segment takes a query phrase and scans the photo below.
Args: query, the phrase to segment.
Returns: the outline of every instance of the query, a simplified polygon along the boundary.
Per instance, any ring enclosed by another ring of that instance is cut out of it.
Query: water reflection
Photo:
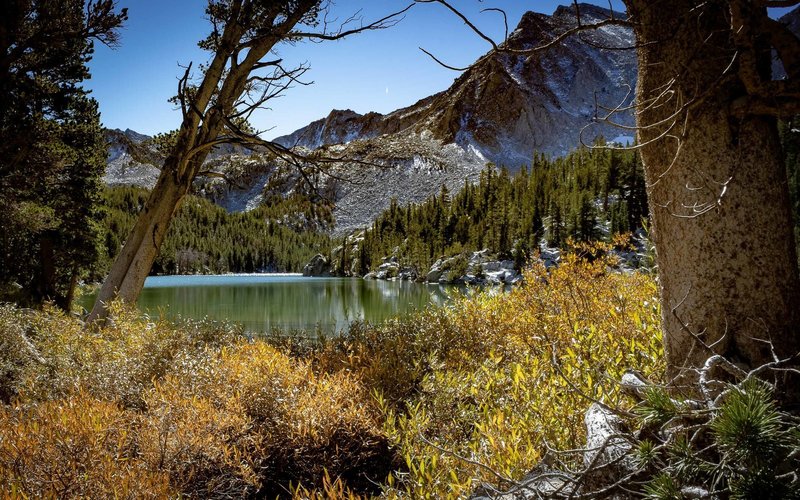
[[[455,288],[443,286],[404,282],[374,281],[345,278],[306,278],[298,276],[226,276],[169,276],[148,278],[138,302],[139,309],[154,314],[164,311],[170,317],[179,316],[198,319],[206,317],[219,320],[227,320],[243,324],[246,330],[253,332],[267,331],[277,328],[285,330],[318,328],[327,333],[344,329],[351,322],[357,320],[376,322],[431,305],[444,305]]]

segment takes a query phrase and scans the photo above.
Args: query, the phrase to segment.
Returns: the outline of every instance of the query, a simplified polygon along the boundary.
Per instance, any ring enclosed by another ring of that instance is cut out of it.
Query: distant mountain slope
[[[105,183],[110,186],[116,186],[120,185],[152,188],[160,172],[160,167],[165,159],[163,155],[159,153],[153,141],[153,137],[128,129],[124,130],[116,129],[105,129],[105,136],[108,147],[108,154],[106,172],[104,178]],[[228,158],[234,155],[243,156],[249,155],[252,151],[237,145],[224,144],[219,146],[215,146],[209,156],[209,161],[215,161]]]
[[[611,107],[632,99],[636,75],[636,58],[632,50],[605,50],[633,45],[633,34],[628,28],[606,27],[534,54],[488,53],[457,78],[450,88],[390,114],[369,113],[362,115],[349,110],[333,110],[328,116],[275,141],[285,146],[307,150],[325,149],[330,153],[362,161],[337,168],[326,181],[325,192],[334,194],[337,232],[345,232],[370,223],[395,198],[402,204],[422,201],[445,185],[455,192],[468,180],[474,180],[488,161],[508,166],[513,170],[530,163],[534,151],[561,156],[579,145],[581,130],[594,120],[596,102]],[[202,182],[198,189],[230,211],[253,209],[263,199],[264,191],[282,168],[270,155],[238,155],[219,150],[211,160],[215,169],[227,172],[236,182],[230,184],[217,180]],[[154,181],[160,161],[149,162],[146,137],[127,131],[112,131],[111,150],[107,180],[111,184],[132,183],[143,185]],[[560,7],[551,15],[527,12],[504,45],[510,49],[525,49],[541,45],[576,24],[575,7]],[[610,17],[610,10],[581,3],[582,22],[589,23]],[[597,125],[587,130],[582,139],[588,143],[601,135],[609,139],[620,135],[619,129]],[[632,115],[623,115],[617,120],[628,125],[633,123]],[[283,181],[282,196],[292,191]]]
[[[557,46],[531,55],[518,55],[511,53],[491,53],[484,56],[458,78],[449,89],[419,101],[413,105],[385,115],[370,113],[361,115],[350,110],[334,110],[326,117],[275,141],[288,147],[301,146],[309,149],[396,134],[421,134],[446,144],[456,144],[477,156],[514,168],[528,163],[534,150],[561,156],[578,145],[580,129],[591,123],[595,114],[595,101],[606,106],[614,106],[632,98],[636,75],[636,57],[632,50],[606,50],[600,47],[630,47],[633,43],[633,32],[628,28],[609,26],[585,34],[582,40],[574,37]],[[577,23],[573,7],[559,7],[552,16],[531,12],[525,14],[505,45],[509,49],[525,49],[541,45]],[[609,18],[612,11],[582,3],[580,8],[583,24]],[[617,137],[621,131],[607,126],[597,126],[586,132],[583,139],[590,143],[596,136]],[[619,119],[628,126],[633,123],[629,113]]]
[[[116,186],[125,185],[152,188],[160,172],[159,166],[164,161],[151,142],[151,137],[128,129],[124,131],[117,129],[105,129],[105,135],[109,148],[106,171],[104,178],[105,183],[110,186]]]

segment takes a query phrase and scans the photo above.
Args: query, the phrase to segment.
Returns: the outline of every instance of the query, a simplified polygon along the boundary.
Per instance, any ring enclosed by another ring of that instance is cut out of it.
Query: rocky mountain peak
[[[609,26],[573,37],[542,51],[523,53],[502,50],[485,54],[457,78],[449,88],[390,113],[358,113],[349,109],[334,109],[325,116],[292,133],[274,140],[287,147],[327,148],[337,156],[361,159],[363,163],[338,167],[325,189],[335,200],[336,232],[346,232],[370,223],[394,198],[401,204],[422,201],[445,186],[455,192],[469,180],[475,180],[488,161],[513,169],[529,164],[535,151],[558,156],[576,148],[582,140],[589,144],[598,136],[613,138],[621,135],[620,130],[595,122],[597,103],[612,107],[631,99],[637,71],[634,51],[601,49],[632,45],[634,36],[629,28]],[[247,163],[245,176],[239,176],[234,157],[220,156],[215,167],[241,180],[242,187],[223,186],[213,189],[216,201],[234,211],[254,206],[281,165],[254,157],[239,161]],[[551,15],[527,12],[504,43],[510,49],[528,49],[543,45],[576,24],[575,7],[561,7]],[[608,10],[580,3],[581,21],[586,23],[611,17]],[[120,155],[119,177],[131,171],[131,155]],[[621,116],[616,121],[631,126],[633,116]]]
[[[620,12],[614,12],[607,8],[583,2],[577,4],[577,9],[580,14],[582,23],[585,24],[611,18],[614,15],[619,16]],[[559,20],[563,20],[572,24],[577,17],[575,3],[568,5],[562,5],[557,7],[552,17]]]
[[[140,144],[153,138],[144,134],[139,133],[127,127],[124,131],[116,128],[113,132],[119,133],[123,135],[136,144]]]
[[[481,162],[491,161],[514,168],[528,163],[534,151],[560,155],[578,146],[582,129],[592,122],[595,114],[595,93],[602,104],[612,106],[622,103],[635,81],[636,63],[634,52],[605,50],[597,47],[619,47],[632,44],[633,35],[630,29],[608,25],[590,34],[591,45],[572,38],[545,51],[527,54],[499,51],[483,56],[453,82],[451,88],[384,116],[375,112],[362,115],[349,110],[334,110],[328,116],[276,141],[288,146],[302,146],[312,149],[323,146],[371,139],[389,134],[416,134],[448,144],[455,144],[470,152]],[[530,12],[523,15],[516,28],[510,34],[505,46],[513,50],[529,49],[546,43],[577,23],[574,6],[557,8],[553,15]],[[610,9],[579,3],[581,22],[588,23],[611,17]],[[620,131],[599,125],[584,133],[582,140],[590,143],[596,136],[617,137]],[[619,121],[631,125],[632,116],[622,116]]]

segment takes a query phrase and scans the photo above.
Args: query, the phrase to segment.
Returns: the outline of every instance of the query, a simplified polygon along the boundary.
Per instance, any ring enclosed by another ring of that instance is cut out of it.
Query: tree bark
[[[663,312],[663,327],[669,375],[675,376],[700,367],[713,352],[752,369],[773,360],[773,353],[782,359],[800,353],[800,290],[785,167],[775,119],[763,116],[736,116],[731,105],[748,94],[731,64],[734,56],[727,2],[713,0],[700,6],[693,0],[662,2],[626,0],[630,15],[635,19],[639,61],[637,127],[647,182]]]
[[[92,310],[87,319],[87,324],[107,317],[107,305],[116,298],[132,305],[137,299],[165,237],[173,214],[190,187],[190,182],[183,182],[179,180],[174,166],[166,163],[145,205],[139,215],[136,223],[101,288]]]
[[[40,271],[37,289],[37,302],[41,303],[45,301],[57,301],[55,258],[54,245],[54,232],[47,230],[39,237],[39,247]]]

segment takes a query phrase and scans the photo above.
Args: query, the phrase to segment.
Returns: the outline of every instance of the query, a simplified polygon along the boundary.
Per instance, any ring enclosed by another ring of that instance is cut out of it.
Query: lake
[[[148,277],[137,304],[140,310],[156,316],[162,311],[169,317],[224,320],[242,324],[248,332],[264,332],[276,328],[284,330],[302,329],[311,330],[320,329],[327,334],[345,329],[349,323],[356,320],[377,322],[432,305],[442,305],[448,301],[449,293],[458,289],[450,286],[402,281],[364,280],[360,278],[313,278],[296,275],[261,275],[166,276]],[[80,304],[89,309],[93,301],[93,296],[87,296]]]

